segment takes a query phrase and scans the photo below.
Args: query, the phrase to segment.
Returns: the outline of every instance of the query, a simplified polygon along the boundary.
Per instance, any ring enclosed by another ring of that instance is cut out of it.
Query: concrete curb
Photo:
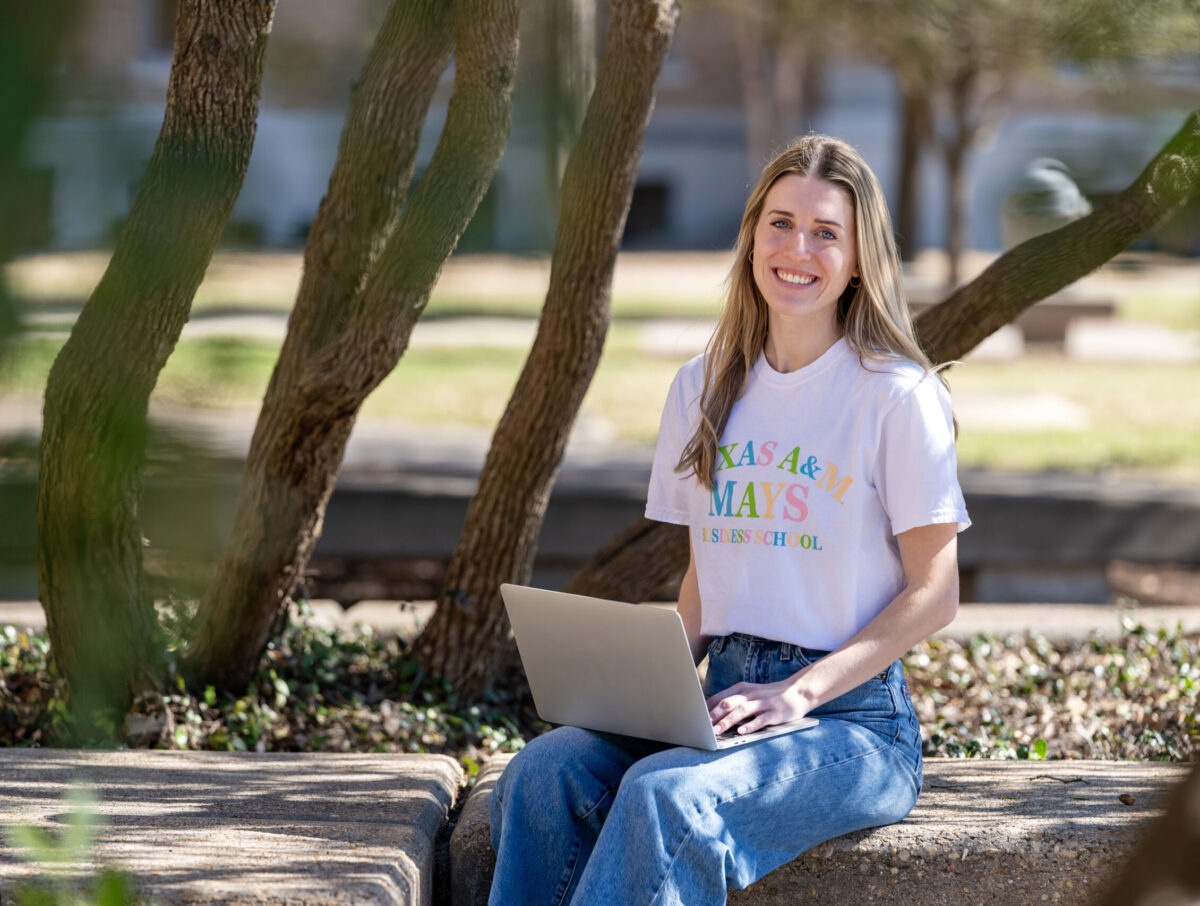
[[[491,792],[511,757],[505,755],[493,758],[481,770],[475,785],[468,794],[449,842],[450,864],[450,906],[465,906],[469,904],[487,904],[495,861],[495,857],[490,838],[490,823],[488,805]]]
[[[50,749],[0,750],[0,813],[6,826],[21,823],[60,831],[67,810],[61,796],[72,784],[87,784],[97,793],[102,820],[92,861],[78,867],[89,871],[102,864],[131,871],[148,901],[166,904],[256,903],[294,906],[348,904],[432,906],[436,838],[460,789],[463,774],[456,760],[441,755],[267,754],[154,751],[89,751]],[[36,872],[6,843],[0,850],[0,892],[33,878]]]
[[[1118,641],[1124,636],[1123,620],[1128,618],[1152,631],[1181,629],[1186,636],[1200,634],[1200,606],[1183,605],[1124,607],[1089,604],[994,604],[962,603],[953,623],[934,634],[936,638],[951,639],[964,643],[977,634],[998,636],[1019,635],[1035,630],[1052,642],[1067,641],[1084,642],[1095,636],[1108,641]],[[394,634],[408,642],[415,638],[433,613],[434,601],[385,601],[363,600],[345,610],[335,600],[308,600],[313,612],[310,622],[319,626],[349,631],[362,624],[381,634]],[[10,624],[20,631],[45,632],[46,621],[42,606],[38,601],[12,602],[0,601],[0,630]]]
[[[1169,790],[1187,774],[1187,765],[1120,762],[1013,762],[931,759],[925,764],[925,789],[913,813],[901,824],[852,834],[830,841],[785,865],[744,891],[730,891],[729,906],[793,906],[801,901],[850,906],[868,903],[913,905],[963,903],[1005,906],[1086,903],[1121,863],[1147,823],[1160,812]],[[491,760],[470,795],[451,839],[452,906],[484,904],[494,865],[486,800],[508,757]],[[1128,806],[1119,797],[1132,797]]]

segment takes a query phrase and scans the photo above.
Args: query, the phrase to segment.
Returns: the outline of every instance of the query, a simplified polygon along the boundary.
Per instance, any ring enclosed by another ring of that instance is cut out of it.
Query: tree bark
[[[494,435],[459,543],[451,559],[437,611],[413,647],[426,672],[448,679],[466,701],[479,697],[488,686],[504,648],[507,625],[497,586],[502,582],[528,582],[537,537],[570,430],[601,353],[609,319],[611,279],[653,101],[654,84],[668,49],[679,11],[675,0],[615,0],[597,81],[578,141],[569,159],[563,181],[563,203],[546,299],[536,340]]]
[[[315,544],[355,417],[365,397],[395,368],[442,267],[477,208],[508,139],[517,48],[517,0],[461,0],[453,6],[457,74],[444,128],[432,160],[389,238],[385,228],[407,179],[424,110],[445,58],[445,37],[437,0],[416,4],[398,0],[385,45],[372,55],[359,109],[363,122],[346,128],[339,165],[305,257],[328,271],[314,279],[289,326],[289,334],[255,431],[235,511],[233,528],[214,582],[203,599],[204,624],[189,653],[189,667],[196,680],[234,691],[245,688],[269,639],[285,617],[289,599]],[[389,198],[364,222],[355,219],[358,203],[385,185]],[[342,223],[355,237],[356,250],[334,260]],[[359,161],[368,160],[379,175],[364,180],[357,175]],[[397,131],[381,148],[376,132]],[[399,82],[406,72],[415,84]]]
[[[954,75],[947,86],[949,114],[949,131],[940,141],[946,173],[947,184],[945,249],[947,261],[947,288],[952,290],[958,286],[961,276],[961,263],[965,242],[966,226],[964,217],[967,195],[964,167],[967,151],[974,143],[978,127],[970,108],[979,71],[970,65],[964,65]]]
[[[745,111],[746,131],[746,155],[747,177],[750,184],[754,184],[768,160],[777,141],[776,130],[779,118],[779,110],[775,92],[776,84],[773,74],[775,66],[776,48],[770,28],[773,8],[771,0],[749,0],[736,12],[729,13],[733,19],[733,34],[738,54],[740,81]]]
[[[561,205],[560,191],[565,168],[571,150],[577,139],[596,77],[596,0],[537,0],[526,4],[525,14],[537,17],[540,51],[529,87],[537,93],[536,101],[538,125],[541,131],[547,193],[551,211],[557,213]],[[532,62],[527,54],[522,56],[522,67]],[[548,247],[553,232],[544,237]]]
[[[633,602],[670,599],[675,597],[688,563],[688,530],[686,526],[659,522],[642,517],[636,520],[619,533],[570,578],[563,588],[564,592]]]
[[[927,91],[915,78],[905,78],[897,69],[897,75],[902,101],[902,115],[900,156],[898,167],[898,193],[895,222],[900,256],[903,261],[913,261],[919,248],[917,209],[919,201],[920,172],[922,151],[929,139],[931,118]]]
[[[0,37],[0,85],[21,86],[19,91],[9,91],[0,96],[0,210],[6,213],[6,222],[0,225],[0,262],[7,261],[12,250],[22,248],[29,237],[25,224],[26,212],[20,194],[22,156],[26,138],[36,119],[43,111],[51,83],[52,70],[74,29],[81,0],[45,0],[36,4],[9,4],[5,9],[6,22]],[[6,344],[21,328],[18,307],[9,292],[5,276],[0,273],[0,358],[7,354]]]
[[[150,393],[187,320],[193,298],[240,189],[253,144],[267,38],[275,6],[274,0],[245,0],[223,3],[196,0],[181,4],[163,126],[143,180],[107,268],[51,369],[46,390],[37,501],[39,587],[56,663],[67,678],[76,712],[87,722],[95,712],[124,708],[138,691],[159,685],[162,653],[158,643],[156,615],[142,578],[142,537],[138,519],[147,407]]]
[[[1091,213],[1056,231],[1033,238],[1004,254],[977,278],[917,320],[918,340],[934,363],[958,359],[1033,304],[1059,290],[1098,267],[1164,221],[1185,202],[1200,193],[1200,113],[1192,113],[1182,127],[1129,187]],[[688,560],[687,530],[680,526],[640,519],[620,533],[570,579],[566,587],[575,593],[632,601],[643,601],[660,592],[663,575],[683,574]]]

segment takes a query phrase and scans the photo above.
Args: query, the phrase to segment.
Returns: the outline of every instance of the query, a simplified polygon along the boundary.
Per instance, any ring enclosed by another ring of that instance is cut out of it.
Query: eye
[[[790,227],[790,222],[786,219],[782,218],[778,218],[778,219],[771,221],[770,225],[778,228],[785,229]]]
[[[828,241],[832,241],[838,239],[835,233],[828,229],[821,229],[819,232],[820,237]]]

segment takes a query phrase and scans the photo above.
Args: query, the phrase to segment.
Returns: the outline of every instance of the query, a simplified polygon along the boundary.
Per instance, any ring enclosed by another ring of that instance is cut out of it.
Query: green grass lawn
[[[962,403],[986,394],[1054,394],[1074,404],[1087,417],[1084,427],[1029,430],[1000,429],[963,420],[958,452],[963,465],[1006,469],[1131,470],[1184,480],[1200,478],[1200,364],[1083,362],[1034,353],[1011,362],[970,362],[949,372],[952,389]],[[598,372],[584,402],[583,416],[601,435],[626,443],[653,443],[668,383],[686,355],[653,356],[637,343],[641,320],[648,318],[713,318],[717,310],[711,292],[678,293],[671,282],[628,283],[613,299],[614,322]],[[366,402],[362,417],[400,419],[421,423],[454,423],[490,430],[501,413],[524,361],[524,348],[434,348],[417,345]],[[168,405],[256,410],[277,355],[278,344],[232,337],[181,342],[159,379],[155,400]],[[472,262],[431,299],[424,317],[431,321],[472,316],[534,318],[539,312],[547,263],[520,259]],[[300,276],[298,255],[222,253],[215,256],[193,306],[197,313],[217,309],[287,311],[293,303]],[[5,270],[14,291],[32,307],[81,305],[108,263],[104,252],[36,256],[11,263]],[[1109,279],[1121,320],[1156,322],[1177,330],[1200,330],[1200,293],[1176,276],[1171,281],[1143,284]],[[69,314],[62,325],[47,327],[62,338],[26,338],[0,364],[0,396],[38,399],[53,358],[69,330]],[[687,259],[664,259],[663,266],[687,267]]]
[[[293,254],[268,253],[264,254],[217,252],[195,296],[192,312],[202,313],[220,309],[289,312],[294,304],[300,280],[299,257]],[[53,305],[81,307],[101,277],[108,262],[107,252],[75,252],[32,256],[9,263],[4,268],[13,293],[33,309]],[[537,318],[544,300],[545,281],[524,276],[510,283],[500,278],[468,295],[452,284],[448,290],[435,289],[423,317],[434,319],[461,317],[494,317]],[[703,294],[675,296],[640,293],[616,293],[611,303],[615,319],[673,318],[714,318],[720,289],[714,286],[708,298]]]
[[[947,373],[952,392],[1055,393],[1083,408],[1089,417],[1087,426],[1077,430],[1060,429],[1031,431],[971,430],[965,425],[958,440],[959,459],[965,465],[1015,469],[1059,469],[1083,471],[1118,468],[1147,471],[1183,480],[1200,479],[1200,392],[1200,363],[1179,364],[1079,362],[1048,356],[1027,356],[1012,362],[970,362]]]
[[[972,467],[1090,471],[1116,468],[1183,480],[1200,480],[1200,393],[1200,364],[1170,364],[1077,362],[1050,356],[1029,356],[1013,362],[969,362],[948,372],[952,391],[962,397],[985,393],[1055,393],[1085,410],[1088,424],[1076,430],[994,430],[962,425],[958,445],[961,464]],[[361,417],[401,419],[421,423],[452,423],[490,429],[502,412],[524,361],[524,349],[468,348],[410,348],[395,370],[366,402]],[[671,378],[686,356],[655,357],[639,349],[636,324],[615,324],[594,381],[584,401],[583,414],[616,441],[653,444],[663,401]],[[154,399],[166,404],[212,408],[257,408],[278,352],[276,345],[245,340],[212,338],[181,343],[160,377]],[[61,340],[37,338],[22,341],[0,369],[0,396],[38,398]]]
[[[1176,294],[1150,293],[1133,295],[1118,302],[1117,314],[1122,320],[1157,323],[1175,330],[1192,331],[1200,331],[1200,291],[1191,296]]]

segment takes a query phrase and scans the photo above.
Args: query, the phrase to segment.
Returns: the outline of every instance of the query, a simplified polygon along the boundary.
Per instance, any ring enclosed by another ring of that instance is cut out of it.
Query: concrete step
[[[272,754],[153,751],[88,751],[53,749],[0,749],[0,814],[6,827],[20,823],[59,833],[64,828],[67,808],[62,796],[72,785],[85,784],[96,792],[102,825],[88,861],[74,867],[90,873],[103,864],[132,872],[146,901],[165,904],[257,903],[296,906],[379,904],[385,906],[432,906],[436,840],[463,780],[457,761],[440,755]],[[7,842],[0,849],[0,903],[8,903],[11,890],[37,874]]]
[[[58,833],[66,826],[65,791],[81,783],[96,791],[101,825],[92,851],[67,869],[90,877],[102,864],[131,872],[147,900],[167,904],[433,904],[438,841],[463,778],[457,763],[445,756],[408,755],[254,754],[191,752],[0,749],[0,809],[5,825],[27,824]],[[1185,765],[1119,762],[1010,762],[932,759],[926,762],[925,790],[914,812],[899,825],[846,835],[806,853],[746,890],[730,893],[731,906],[781,906],[810,901],[832,904],[1027,904],[1085,902],[1119,866],[1147,822],[1158,814],[1167,791],[1188,773]],[[451,906],[485,903],[493,865],[486,799],[508,756],[491,760],[466,800],[450,839],[449,867]],[[0,902],[8,902],[13,888],[34,878],[36,872],[9,843],[0,849]]]
[[[869,903],[914,906],[955,903],[1001,906],[1087,903],[1120,865],[1147,823],[1160,812],[1168,791],[1188,773],[1185,765],[1119,762],[1027,762],[931,759],[925,764],[925,788],[914,811],[901,824],[845,835],[811,850],[743,891],[730,891],[730,906],[790,906],[809,902],[843,906],[859,906]],[[450,841],[452,906],[483,906],[495,863],[489,835],[487,800],[508,756],[490,761],[465,803]]]

